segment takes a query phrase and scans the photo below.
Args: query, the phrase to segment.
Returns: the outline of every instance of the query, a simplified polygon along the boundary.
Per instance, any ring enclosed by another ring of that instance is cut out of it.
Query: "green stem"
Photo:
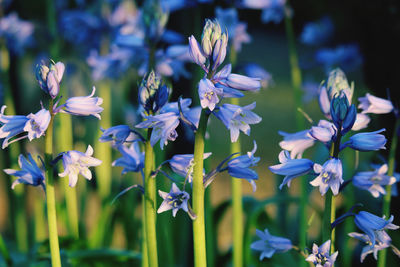
[[[7,266],[12,266],[12,260],[3,238],[1,234],[0,235],[0,252],[4,259],[7,264]]]
[[[146,223],[145,219],[144,212],[143,212],[142,221],[142,256],[141,267],[148,267],[148,252],[146,238]],[[143,211],[145,210],[145,196],[143,196],[142,201],[142,205]]]
[[[155,179],[151,175],[153,169],[154,161],[154,153],[152,145],[151,147],[150,139],[152,131],[150,128],[148,131],[148,136],[147,140],[145,144],[145,164],[144,168],[145,182],[145,210],[144,208],[146,231],[146,237],[148,253],[148,263],[150,267],[158,266],[157,242],[156,237],[156,207],[155,209],[156,201],[156,183]]]
[[[51,163],[53,156],[53,123],[54,119],[53,108],[53,100],[50,100],[49,109],[51,116],[50,122],[46,133],[45,140],[45,155],[46,177],[46,189],[47,211],[49,234],[49,238],[52,267],[60,267],[61,265],[57,226],[56,209],[55,190],[54,186],[53,167]]]
[[[203,267],[207,266],[206,253],[205,227],[204,208],[204,192],[205,190],[203,182],[203,159],[205,142],[204,142],[207,125],[209,114],[203,109],[201,113],[199,125],[198,129],[195,134],[194,153],[193,181],[192,185],[193,205],[193,210],[197,217],[193,222],[194,254],[194,267]]]
[[[400,126],[400,118],[397,118],[393,132],[391,145],[390,147],[388,163],[388,176],[393,176],[395,169],[395,159],[398,141],[398,137],[397,132]],[[382,209],[383,215],[387,218],[389,218],[390,214],[390,209],[392,186],[387,184],[386,189],[386,195],[384,195],[383,201],[383,205]],[[386,249],[379,251],[378,267],[385,267],[386,265],[387,249]]]

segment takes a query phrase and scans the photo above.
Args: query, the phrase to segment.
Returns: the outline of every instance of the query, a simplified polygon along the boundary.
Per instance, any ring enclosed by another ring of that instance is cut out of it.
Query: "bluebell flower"
[[[270,258],[276,253],[283,253],[293,248],[293,246],[290,240],[286,238],[271,235],[267,228],[263,231],[256,229],[256,233],[257,235],[261,240],[256,241],[251,244],[251,249],[261,252],[259,260],[261,261],[265,258]]]
[[[114,126],[107,129],[102,129],[101,127],[102,134],[99,139],[100,142],[112,142],[112,146],[117,146],[121,145],[126,142],[133,142],[135,139],[135,135],[132,131],[128,125],[116,125],[118,126]]]
[[[284,140],[279,143],[280,147],[284,150],[290,151],[290,158],[294,159],[297,158],[301,158],[305,150],[310,147],[314,145],[315,141],[310,135],[308,130],[298,131],[300,132],[291,133],[287,133],[279,130],[279,134],[284,137],[283,138]]]
[[[185,211],[185,212],[189,212],[188,203],[190,196],[187,192],[183,191],[182,191],[177,187],[175,183],[173,183],[171,189],[169,193],[158,190],[159,194],[163,199],[163,201],[159,208],[158,207],[157,213],[161,213],[172,209],[172,213],[174,217],[175,217],[179,209],[181,209]]]
[[[244,74],[250,77],[260,79],[261,86],[262,88],[266,88],[272,84],[273,84],[272,75],[259,65],[254,63],[249,63],[245,65],[244,64],[243,70]]]
[[[354,44],[349,44],[345,45],[340,45],[334,48],[323,48],[317,51],[315,55],[315,59],[317,63],[323,65],[324,69],[328,71],[334,67],[339,67],[349,71],[356,69],[362,62],[362,57],[360,53],[358,45]]]
[[[332,158],[325,162],[323,166],[318,164],[314,164],[314,172],[319,175],[312,181],[309,183],[315,187],[319,186],[319,188],[321,195],[325,195],[329,188],[331,188],[333,194],[336,195],[339,193],[340,185],[344,182],[343,177],[343,171],[342,164],[340,159]]]
[[[41,64],[36,66],[36,78],[42,90],[49,94],[54,100],[58,96],[60,89],[60,83],[62,79],[65,69],[64,63],[60,62],[55,63],[52,61],[49,66],[46,65],[42,62]]]
[[[124,174],[128,172],[139,172],[144,166],[144,152],[141,151],[138,142],[134,142],[128,147],[124,145],[119,145],[118,148],[119,152],[122,154],[122,157],[115,160],[112,164],[112,166],[116,166],[123,167],[122,174]]]
[[[355,174],[352,181],[355,186],[364,190],[368,190],[376,199],[381,194],[385,196],[386,192],[384,187],[396,183],[396,177],[391,177],[386,174],[388,170],[388,165],[384,164],[379,168],[374,171],[364,172],[359,172]]]
[[[172,170],[173,171],[177,174],[183,177],[188,178],[188,182],[191,183],[192,181],[193,170],[194,160],[194,155],[192,154],[175,154],[169,161],[170,166]],[[208,158],[213,153],[204,153],[203,158],[203,160]],[[203,169],[203,176],[205,172]]]
[[[358,99],[360,103],[358,107],[362,109],[362,113],[384,114],[392,112],[394,108],[392,102],[386,99],[380,98],[367,93],[365,97],[362,97],[358,98]]]
[[[154,146],[160,139],[160,146],[162,150],[166,144],[167,146],[168,141],[174,141],[178,135],[176,129],[179,124],[179,116],[172,112],[168,112],[166,113],[160,114],[152,116],[146,116],[145,118],[146,120],[136,125],[137,128],[152,128],[153,130],[150,139],[151,146]]]
[[[160,1],[145,1],[142,6],[141,11],[141,24],[143,25],[147,42],[156,42],[159,40],[163,33],[169,17],[169,14],[165,11],[163,9],[159,2]]]
[[[260,89],[261,85],[260,78],[253,78],[242,75],[232,73],[227,76],[228,77],[224,81],[227,85],[228,86],[235,89],[247,91],[255,91]]]
[[[291,181],[295,178],[305,175],[312,171],[314,163],[308,159],[292,159],[288,151],[282,150],[279,155],[279,161],[281,164],[274,165],[269,167],[270,171],[276,174],[281,175],[285,175],[285,178],[279,187],[281,190],[286,183],[290,188]]]
[[[92,179],[92,174],[88,167],[99,166],[103,162],[96,158],[92,157],[93,153],[93,148],[89,145],[85,153],[78,151],[73,150],[61,153],[64,170],[64,172],[57,174],[61,177],[69,176],[69,187],[73,187],[76,185],[78,178],[79,173],[87,179],[90,180]]]
[[[4,38],[7,44],[7,47],[12,54],[19,55],[23,53],[25,48],[31,46],[33,43],[33,39],[34,25],[30,22],[19,19],[17,13],[10,13],[9,15],[5,16],[0,19],[0,38]]]
[[[162,84],[162,79],[153,72],[155,71],[151,71],[147,76],[143,78],[139,88],[139,102],[145,110],[147,114],[155,113],[167,103],[169,95],[170,90],[166,85]]]
[[[330,252],[331,240],[328,240],[320,246],[318,247],[319,246],[314,243],[313,245],[312,252],[306,259],[306,261],[311,262],[317,267],[332,267],[334,264],[338,255],[338,251],[337,251],[330,255]]]
[[[193,35],[189,37],[189,51],[192,58],[194,62],[195,63],[205,69],[206,57],[203,52],[199,44]]]
[[[18,158],[18,163],[21,169],[19,171],[11,169],[4,169],[4,172],[10,175],[15,176],[19,178],[13,182],[11,188],[14,189],[17,184],[25,184],[35,186],[42,186],[43,189],[45,189],[45,173],[43,169],[39,167],[33,159],[29,153],[27,159],[21,154]]]
[[[209,108],[212,112],[219,101],[218,95],[220,95],[223,93],[223,89],[214,86],[214,85],[209,79],[205,78],[203,78],[199,83],[198,88],[199,86],[198,92],[200,100],[201,106],[204,110],[204,108]]]
[[[356,119],[357,113],[355,105],[349,105],[348,99],[343,90],[340,95],[333,98],[331,102],[331,106],[330,111],[332,120],[335,125],[337,129],[341,129],[342,136],[352,129]]]
[[[378,252],[379,251],[389,247],[391,244],[391,239],[387,233],[383,232],[384,234],[380,236],[380,242],[376,242],[374,246],[371,246],[372,243],[368,235],[355,232],[353,232],[348,234],[349,236],[357,239],[365,243],[366,244],[362,249],[361,255],[360,258],[360,262],[363,262],[365,258],[367,255],[372,253],[375,259],[377,260]]]
[[[354,131],[358,131],[367,127],[371,119],[370,119],[368,115],[360,113],[358,113],[356,117],[355,123],[354,124],[351,130]]]
[[[257,124],[263,119],[250,110],[252,110],[255,108],[256,104],[254,101],[252,104],[242,107],[236,105],[230,104],[224,104],[220,107],[218,111],[214,113],[224,124],[230,131],[231,142],[236,142],[239,136],[240,130],[247,135],[250,135],[250,128],[249,124]]]
[[[30,114],[26,116],[18,115],[3,115],[6,107],[5,105],[1,107],[0,116],[0,124],[4,124],[0,128],[0,139],[5,138],[3,142],[2,147],[4,149],[10,144],[25,138],[28,138],[30,141],[36,138],[40,138],[43,134],[44,135],[50,121],[50,114],[48,110],[42,109],[34,114]],[[24,135],[18,136],[18,135],[25,133]]]
[[[103,99],[99,97],[93,97],[95,93],[95,88],[94,86],[92,92],[89,96],[72,97],[67,99],[66,103],[56,108],[56,112],[68,113],[69,114],[81,116],[87,116],[91,115],[99,119],[101,119],[100,113],[103,111],[103,108],[99,106],[103,103]]]
[[[292,11],[286,9],[285,5],[286,1],[287,0],[272,0],[268,1],[268,5],[263,8],[261,18],[262,22],[265,23],[273,22],[276,24],[280,23],[285,17],[285,16],[287,12],[289,16],[291,12]]]
[[[349,147],[355,150],[364,151],[375,151],[381,149],[386,149],[385,146],[387,140],[384,135],[380,134],[382,132],[386,130],[384,129],[380,129],[380,130],[372,132],[360,133],[354,135],[346,142],[342,144],[341,143],[340,149],[344,149],[345,147]]]
[[[323,143],[329,144],[334,138],[337,132],[336,128],[334,124],[325,120],[320,120],[318,124],[318,126],[314,126],[309,130],[309,134],[315,139]]]
[[[328,41],[329,41],[332,36],[334,30],[334,26],[331,19],[328,17],[324,17],[319,20],[315,22],[312,22],[306,23],[300,36],[300,39],[302,43],[309,45],[315,46],[319,46],[324,44]]]
[[[382,218],[368,212],[364,211],[360,211],[359,213],[355,215],[354,221],[357,227],[365,233],[368,237],[370,241],[370,245],[373,250],[376,244],[382,244],[387,243],[390,238],[385,231],[387,229],[392,230],[396,230],[400,227],[391,223],[394,219],[393,214],[387,221],[384,217]]]

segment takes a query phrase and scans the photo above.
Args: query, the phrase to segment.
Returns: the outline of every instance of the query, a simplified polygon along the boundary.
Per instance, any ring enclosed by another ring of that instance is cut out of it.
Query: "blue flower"
[[[340,159],[332,158],[325,162],[323,166],[318,164],[314,164],[314,172],[319,174],[314,180],[309,183],[315,187],[319,186],[319,188],[321,195],[325,195],[329,188],[330,187],[334,195],[338,195],[340,186],[344,181],[342,177],[343,175],[342,163],[341,163]]]
[[[151,146],[154,146],[160,139],[160,146],[162,150],[166,144],[167,146],[168,141],[174,141],[178,135],[176,129],[179,124],[179,116],[172,112],[168,112],[166,113],[160,114],[152,116],[146,116],[145,118],[146,120],[136,125],[137,128],[152,128],[153,130],[150,139]]]
[[[45,109],[42,109],[35,114],[30,113],[32,114],[27,115],[28,120],[29,119],[26,123],[24,127],[24,131],[28,132],[27,138],[28,136],[29,141],[31,141],[36,138],[40,138],[44,134],[47,129],[51,119],[51,116],[49,111]]]
[[[376,242],[374,246],[371,246],[372,243],[368,235],[355,232],[353,232],[348,234],[349,236],[357,239],[365,243],[367,245],[362,248],[361,256],[360,257],[360,261],[363,262],[366,256],[369,254],[373,253],[374,258],[377,260],[378,252],[379,251],[389,247],[391,244],[391,239],[387,233],[386,232],[382,232],[380,236],[380,242]]]
[[[12,54],[21,55],[24,51],[25,47],[31,46],[33,42],[33,38],[34,26],[31,22],[25,21],[19,19],[17,13],[12,13],[0,19],[0,38],[4,38],[7,43],[7,47]]]
[[[314,126],[309,130],[309,134],[314,138],[319,141],[327,144],[331,142],[334,138],[337,132],[336,128],[334,124],[325,120],[320,120],[318,124],[318,126]]]
[[[355,186],[362,189],[367,190],[376,198],[379,197],[380,194],[385,195],[386,193],[384,186],[391,185],[396,183],[396,177],[391,177],[386,174],[388,170],[388,165],[384,164],[379,168],[374,171],[364,172],[359,172],[354,176],[352,181]]]
[[[102,161],[93,157],[92,158],[93,152],[93,148],[89,145],[85,153],[78,151],[73,150],[61,153],[64,170],[64,172],[57,174],[61,177],[69,176],[69,187],[73,187],[76,185],[78,178],[79,173],[87,179],[90,180],[92,179],[92,174],[88,167],[99,166],[102,162]]]
[[[300,39],[302,43],[309,45],[315,46],[319,46],[325,44],[332,36],[334,30],[334,26],[331,19],[328,17],[324,17],[319,20],[315,22],[310,22],[305,25],[301,34]]]
[[[280,23],[284,18],[286,14],[285,15],[286,12],[290,13],[290,11],[285,9],[285,6],[286,0],[270,0],[272,1],[267,1],[268,5],[263,8],[261,18],[262,22],[265,23],[273,22],[276,24]]]
[[[384,129],[380,129],[380,130],[372,132],[360,133],[354,135],[346,142],[341,145],[340,149],[342,149],[346,147],[349,147],[355,150],[364,151],[375,151],[381,149],[385,149],[385,145],[387,141],[387,140],[384,135],[378,133],[380,133],[386,130]]]
[[[261,85],[260,79],[258,78],[253,78],[242,75],[232,73],[228,75],[228,76],[224,82],[230,87],[235,89],[247,91],[255,91],[260,89]]]
[[[283,186],[287,184],[290,188],[291,181],[295,178],[302,176],[312,171],[314,163],[308,159],[292,159],[290,156],[288,151],[282,150],[279,155],[279,160],[281,164],[274,165],[269,167],[270,171],[276,174],[281,175],[285,175],[285,178],[279,187],[281,190]]]
[[[354,44],[347,44],[345,45],[340,45],[334,48],[323,48],[317,51],[315,55],[315,59],[317,63],[321,64],[324,68],[324,69],[328,71],[334,67],[340,67],[348,71],[356,69],[362,62],[362,57],[360,53],[358,45]]]
[[[161,213],[172,209],[172,213],[174,217],[180,208],[186,212],[189,212],[188,203],[190,196],[187,192],[183,191],[182,191],[177,187],[175,183],[173,183],[171,189],[169,193],[158,190],[159,194],[163,199],[163,201],[159,208],[158,207],[157,213]]]
[[[254,63],[249,63],[245,65],[244,64],[243,70],[244,74],[250,77],[260,79],[261,86],[262,88],[266,88],[273,83],[272,79],[272,75],[259,65]]]
[[[339,96],[334,96],[331,102],[330,112],[332,120],[335,125],[337,129],[341,129],[341,134],[343,135],[348,132],[352,128],[354,124],[356,119],[357,113],[355,105],[349,105],[348,99],[345,93],[341,91]]]
[[[190,183],[192,182],[192,178],[194,161],[194,155],[192,154],[177,154],[172,157],[169,161],[170,166],[173,171],[177,174],[183,177],[188,178],[188,182]],[[203,160],[208,158],[213,153],[204,153],[203,158]],[[203,176],[205,172],[203,169]]]
[[[25,184],[35,186],[42,186],[43,189],[45,189],[45,175],[44,170],[38,167],[36,163],[33,159],[29,153],[27,159],[21,154],[18,158],[18,163],[21,169],[19,171],[11,169],[4,169],[4,172],[10,175],[15,176],[20,178],[13,182],[11,188],[14,189],[17,184]]]
[[[251,111],[251,110],[255,108],[256,104],[254,101],[252,104],[242,107],[236,105],[230,104],[224,104],[220,107],[219,111],[214,113],[224,124],[230,131],[231,142],[236,142],[239,136],[240,130],[247,135],[250,135],[250,128],[249,124],[255,124],[259,123],[262,119],[258,115]]]
[[[284,150],[290,151],[290,157],[293,159],[297,158],[301,158],[304,151],[315,143],[315,140],[310,136],[309,131],[310,130],[303,130],[305,131],[301,131],[294,133],[287,133],[279,130],[279,134],[284,137],[283,138],[284,140],[279,143],[280,147]]]
[[[100,130],[104,133],[100,136],[99,141],[102,142],[112,142],[112,146],[117,146],[121,145],[126,142],[133,142],[135,139],[135,135],[132,131],[128,125],[116,125],[118,126],[111,127],[105,130],[103,129]]]
[[[144,77],[139,88],[139,102],[148,114],[150,113],[148,112],[155,113],[160,109],[167,103],[169,95],[170,90],[167,86],[162,84],[162,79],[153,72],[155,71],[151,71],[146,77]]]
[[[384,114],[392,112],[394,108],[392,102],[386,99],[380,98],[367,93],[365,97],[362,97],[358,98],[358,99],[360,103],[358,107],[362,109],[362,113],[363,113]]]
[[[61,62],[54,63],[53,60],[48,67],[43,63],[36,66],[36,78],[39,83],[39,85],[43,91],[44,91],[48,94],[54,99],[58,96],[60,88],[60,83],[64,74],[65,68],[64,64]]]
[[[312,253],[306,259],[306,261],[312,262],[317,267],[329,267],[333,266],[338,254],[338,251],[337,251],[331,255],[330,256],[330,252],[331,240],[328,240],[319,247],[315,243],[313,244]]]
[[[128,147],[124,145],[119,145],[118,148],[119,151],[122,155],[122,157],[115,160],[112,164],[112,166],[118,166],[123,167],[122,174],[124,174],[128,172],[139,172],[144,166],[144,152],[141,152],[138,142],[134,142]]]
[[[193,35],[189,37],[189,52],[191,57],[194,62],[195,63],[205,69],[206,58],[200,46],[194,36]]]
[[[292,249],[293,246],[290,240],[286,238],[271,235],[267,228],[263,231],[256,229],[256,233],[257,235],[261,240],[256,241],[251,244],[251,249],[258,251],[261,251],[260,257],[260,261],[264,259],[265,258],[270,258],[272,257],[274,253],[283,253],[291,249]]]
[[[358,113],[356,117],[355,123],[354,124],[351,130],[354,131],[358,131],[367,127],[371,119],[370,119],[368,115],[360,113]]]
[[[56,109],[56,112],[68,113],[74,115],[83,116],[87,116],[91,115],[99,119],[101,119],[100,113],[103,111],[103,108],[99,106],[103,103],[103,99],[99,97],[93,97],[95,93],[95,88],[94,86],[92,92],[89,96],[73,97],[67,99],[66,103]]]
[[[360,211],[359,213],[355,215],[354,221],[357,227],[365,233],[368,237],[370,241],[370,245],[373,250],[376,244],[388,243],[388,238],[390,239],[385,231],[387,229],[391,230],[395,230],[399,228],[399,226],[392,224],[393,219],[394,219],[393,215],[386,221],[384,217],[382,218],[368,212],[364,211]]]
[[[198,93],[199,95],[201,106],[204,110],[204,108],[209,108],[212,112],[219,101],[218,95],[220,95],[223,93],[223,89],[214,86],[214,85],[209,79],[203,78],[199,83]]]

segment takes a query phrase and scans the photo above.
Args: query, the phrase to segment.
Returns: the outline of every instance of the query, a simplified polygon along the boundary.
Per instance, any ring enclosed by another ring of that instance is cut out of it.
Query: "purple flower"
[[[365,97],[362,97],[358,98],[358,99],[360,103],[358,107],[359,109],[360,107],[363,111],[362,112],[363,114],[368,113],[380,114],[384,114],[392,112],[394,108],[392,102],[388,100],[374,96],[368,93],[367,93]]]
[[[396,183],[396,177],[391,177],[386,174],[388,170],[388,165],[384,164],[379,168],[374,171],[364,172],[358,172],[353,178],[353,184],[357,187],[369,191],[376,199],[380,194],[385,195],[386,193],[384,186],[391,185]]]
[[[309,45],[315,46],[319,46],[325,44],[332,36],[334,30],[334,26],[331,19],[328,17],[324,17],[319,20],[315,22],[310,22],[305,25],[301,34],[300,39],[302,43]]]
[[[38,167],[36,163],[33,159],[29,153],[27,159],[21,154],[18,158],[18,163],[21,169],[19,171],[11,169],[4,169],[4,172],[10,175],[15,176],[19,178],[13,182],[11,188],[14,189],[17,184],[25,184],[35,186],[42,186],[43,189],[45,189],[45,174],[43,169]]]
[[[320,120],[318,124],[318,126],[314,126],[310,129],[309,134],[314,138],[319,141],[323,143],[330,143],[335,136],[337,131],[335,125],[332,123],[325,120]]]
[[[250,135],[250,128],[249,124],[255,124],[259,123],[262,119],[258,115],[251,111],[251,110],[255,108],[256,104],[254,101],[252,104],[242,107],[236,105],[230,104],[224,104],[220,107],[219,111],[214,113],[224,124],[230,131],[231,142],[236,142],[239,136],[240,130],[247,135]]]
[[[146,120],[136,125],[137,128],[152,128],[153,130],[150,138],[150,142],[153,147],[160,139],[160,146],[162,150],[166,144],[167,146],[168,141],[174,141],[178,135],[176,129],[179,124],[179,116],[172,112],[168,112],[166,113],[160,114],[152,116],[146,116],[145,118]]]
[[[344,181],[342,177],[343,175],[342,163],[341,163],[340,159],[332,158],[325,162],[323,166],[318,164],[314,164],[314,172],[319,174],[314,180],[309,183],[315,187],[319,186],[319,188],[321,195],[325,195],[329,188],[330,187],[334,195],[338,195],[340,186]]]
[[[311,262],[317,267],[329,267],[333,266],[338,254],[338,251],[337,251],[331,255],[330,256],[330,252],[331,240],[328,240],[319,247],[315,243],[313,244],[312,253],[306,259],[306,261]]]
[[[189,37],[189,52],[191,57],[194,62],[195,63],[200,66],[204,69],[205,67],[206,59],[200,46],[194,36],[193,35]]]
[[[387,140],[384,135],[378,133],[380,133],[386,130],[384,129],[380,129],[380,130],[372,132],[360,133],[353,135],[347,142],[343,143],[340,147],[340,149],[342,149],[346,147],[349,147],[355,150],[364,151],[375,151],[381,149],[386,149],[385,146]]]
[[[128,172],[137,172],[141,170],[144,166],[144,152],[141,152],[138,142],[134,142],[128,147],[124,145],[119,145],[118,148],[119,151],[122,155],[122,157],[115,160],[112,164],[112,166],[116,166],[123,167],[122,174],[124,174]]]
[[[135,139],[135,135],[132,131],[128,125],[116,125],[118,126],[111,127],[107,129],[106,130],[102,129],[101,130],[103,133],[99,139],[100,142],[112,142],[112,146],[117,146],[121,145],[126,142],[133,142]]]
[[[58,96],[60,88],[60,83],[62,79],[65,69],[64,63],[60,62],[54,63],[52,60],[49,67],[42,63],[36,66],[36,78],[42,90],[49,94],[54,100]]]
[[[225,82],[230,87],[236,89],[248,91],[252,91],[259,90],[261,86],[261,83],[259,78],[252,78],[242,75],[232,73],[230,74],[229,74]]]
[[[151,113],[156,113],[160,109],[167,103],[169,95],[170,90],[167,86],[162,84],[161,77],[157,76],[152,70],[146,77],[144,77],[139,88],[139,102],[148,114],[151,110]]]
[[[358,131],[367,127],[370,121],[370,119],[368,115],[360,113],[358,113],[356,117],[355,123],[354,124],[351,130],[356,131]]]
[[[274,253],[283,253],[291,249],[292,249],[293,246],[290,240],[286,238],[271,235],[267,228],[263,231],[256,229],[256,233],[257,235],[261,240],[256,241],[251,244],[251,249],[261,252],[259,260],[261,261],[265,258],[270,258],[272,257]]]
[[[78,178],[79,173],[87,179],[90,180],[92,179],[92,174],[88,167],[99,166],[102,162],[102,161],[93,157],[92,158],[93,152],[93,148],[89,145],[85,153],[80,152],[75,150],[64,152],[62,153],[62,157],[64,172],[58,174],[60,177],[64,177],[68,175],[69,177],[69,187],[73,187],[76,185]]]
[[[263,8],[262,13],[262,17],[261,19],[263,23],[266,23],[273,22],[276,24],[280,23],[284,18],[286,14],[284,13],[290,13],[288,9],[287,11],[285,7],[286,0],[271,0],[267,2],[269,4]]]
[[[201,106],[203,109],[208,107],[212,112],[219,101],[218,95],[221,95],[223,91],[222,89],[214,86],[214,85],[209,79],[203,78],[199,83],[199,87],[198,92],[200,100]]]
[[[24,49],[29,46],[33,43],[33,38],[34,26],[31,22],[25,21],[19,19],[17,13],[10,13],[10,14],[0,19],[0,38],[4,38],[7,43],[7,47],[11,53],[18,55],[23,53]]]
[[[172,213],[175,218],[175,216],[179,209],[183,209],[185,212],[189,212],[188,203],[190,196],[187,192],[183,191],[182,191],[177,187],[175,183],[173,183],[171,189],[169,193],[158,190],[159,194],[163,199],[163,201],[159,208],[158,207],[157,213],[161,213],[172,209]]]
[[[369,254],[373,253],[374,258],[377,260],[378,252],[379,251],[389,247],[391,243],[391,239],[387,233],[385,231],[380,237],[380,242],[376,242],[374,246],[371,246],[372,243],[368,235],[355,232],[353,232],[348,234],[349,236],[357,239],[365,243],[367,245],[363,247],[360,258],[360,262],[363,262],[366,256]]]
[[[272,172],[279,175],[285,175],[285,178],[279,187],[281,190],[283,186],[287,184],[289,188],[292,180],[297,177],[302,176],[312,171],[314,163],[308,159],[292,159],[290,156],[288,151],[282,150],[279,155],[279,160],[281,164],[274,165],[269,167]]]
[[[248,76],[253,78],[257,78],[260,79],[261,86],[262,88],[266,88],[273,83],[272,79],[272,75],[259,65],[254,63],[248,63],[250,64],[246,64],[243,68],[244,73]]]
[[[344,69],[349,71],[353,70],[359,66],[362,62],[362,57],[360,53],[358,45],[354,44],[346,44],[344,45],[340,45],[334,48],[324,48],[320,49],[316,52],[315,57],[316,62],[322,65],[324,69],[328,71],[333,67],[337,67],[338,66]]]
[[[188,179],[189,184],[190,183],[192,182],[192,178],[194,161],[194,155],[192,154],[177,154],[172,157],[169,161],[170,166],[172,170],[173,171],[177,174]],[[203,158],[203,160],[208,158],[213,153],[204,153]],[[203,176],[205,172],[203,169]]]
[[[49,111],[45,109],[42,109],[35,114],[30,113],[32,114],[27,115],[28,120],[29,119],[26,123],[24,127],[24,131],[28,132],[28,136],[29,141],[31,141],[36,138],[40,138],[44,134],[47,129],[51,119],[51,116]]]
[[[68,113],[74,115],[83,116],[87,116],[91,115],[99,119],[101,119],[100,113],[103,111],[103,108],[99,106],[103,103],[103,99],[99,97],[93,97],[95,93],[95,88],[94,86],[92,92],[89,96],[73,97],[67,99],[66,103],[56,109],[58,113],[58,111],[64,113]]]
[[[308,130],[298,132],[294,133],[287,133],[279,130],[279,134],[284,137],[283,138],[284,140],[279,143],[280,147],[284,150],[291,151],[290,156],[292,159],[297,158],[301,158],[303,153],[305,150],[313,145],[315,141],[310,135]]]

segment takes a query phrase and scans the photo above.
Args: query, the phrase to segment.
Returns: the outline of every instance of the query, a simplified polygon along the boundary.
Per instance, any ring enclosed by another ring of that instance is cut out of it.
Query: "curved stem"
[[[54,119],[53,110],[53,100],[50,100],[49,109],[51,116],[50,122],[46,133],[45,140],[45,154],[46,176],[46,194],[49,236],[52,267],[60,267],[61,265],[57,226],[56,209],[55,190],[54,186],[53,167],[51,163],[53,155],[53,123]]]
[[[395,168],[395,159],[398,141],[398,137],[397,132],[400,126],[400,118],[397,118],[393,132],[391,145],[390,147],[388,163],[388,176],[393,176]],[[387,185],[386,188],[386,195],[384,195],[383,202],[382,212],[385,217],[389,219],[390,213],[390,205],[391,201],[392,187],[391,185]],[[387,249],[386,249],[379,251],[378,267],[385,267],[386,263]]]
[[[151,267],[159,266],[158,265],[157,242],[156,237],[156,211],[155,207],[156,203],[156,187],[155,178],[151,176],[154,163],[154,152],[153,148],[150,143],[150,140],[152,129],[148,129],[148,136],[147,140],[145,144],[145,164],[144,168],[145,182],[145,208],[144,213],[145,217],[146,239],[147,244],[148,264]]]
[[[204,190],[205,192],[203,181],[203,166],[204,144],[205,146],[204,140],[209,114],[203,109],[201,113],[199,125],[198,129],[195,134],[194,155],[193,181],[192,185],[193,203],[193,210],[197,217],[193,222],[194,254],[194,267],[203,267],[207,266],[206,253],[205,227],[204,206]]]

